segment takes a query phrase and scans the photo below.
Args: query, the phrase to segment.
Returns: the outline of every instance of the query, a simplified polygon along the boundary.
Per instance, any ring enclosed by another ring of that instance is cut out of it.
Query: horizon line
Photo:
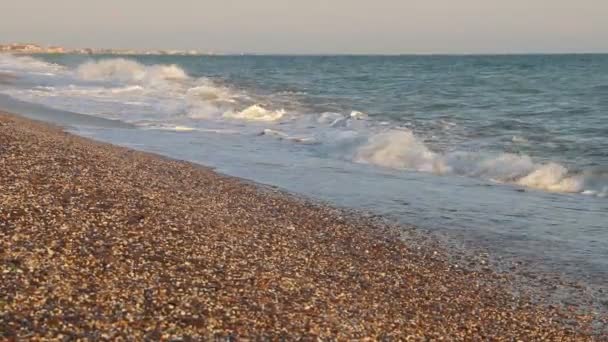
[[[93,53],[89,55],[142,55],[150,51],[149,56],[205,56],[209,57],[234,56],[265,56],[288,57],[394,57],[417,56],[442,56],[446,57],[471,56],[530,56],[553,55],[608,55],[608,51],[602,52],[464,52],[460,53],[440,52],[423,52],[401,53],[342,53],[338,52],[332,53],[285,53],[265,52],[261,53],[255,52],[201,52],[197,54],[187,55],[176,55],[157,53],[152,50],[145,50],[135,51],[140,53],[120,53],[120,50],[115,53]],[[23,55],[60,55],[62,54],[69,55],[80,54],[75,52],[56,53],[36,52],[18,52],[0,51],[0,53]],[[110,48],[100,48],[106,50],[113,50]]]
[[[220,51],[204,48],[139,48],[135,47],[131,48],[121,47],[70,47],[59,44],[38,43],[30,42],[0,42],[0,45],[29,44],[36,45],[45,48],[58,47],[69,50],[65,54],[69,54],[78,50],[84,50],[89,49],[93,50],[93,54],[104,54],[102,53],[95,53],[95,50],[102,50],[115,51],[118,56],[122,50],[131,50],[142,53],[149,52],[153,55],[157,55],[153,52],[170,51],[177,51],[184,52],[197,51],[197,55],[210,56],[217,55],[222,56],[501,56],[524,55],[599,55],[608,54],[608,49],[597,51],[590,50],[572,51],[498,51],[494,52],[490,51],[484,52],[465,51],[459,52],[426,51],[414,52],[277,52],[229,51]],[[47,54],[43,52],[34,52],[28,53],[24,51],[17,54]],[[2,51],[10,53],[10,51]]]

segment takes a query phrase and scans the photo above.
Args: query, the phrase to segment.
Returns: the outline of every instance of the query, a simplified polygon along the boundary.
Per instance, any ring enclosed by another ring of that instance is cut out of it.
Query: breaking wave
[[[41,103],[57,109],[120,119],[133,123],[149,120],[173,121],[182,118],[197,120],[217,120],[226,119],[256,122],[271,122],[281,120],[286,113],[283,109],[273,109],[264,107],[244,93],[216,83],[206,77],[196,78],[189,76],[185,70],[174,64],[147,65],[128,59],[116,58],[87,61],[71,69],[25,56],[0,55],[0,70],[10,75],[14,73],[33,75],[54,72],[59,76],[56,83],[35,86],[30,89],[5,89],[4,93],[24,101]],[[170,122],[168,127],[184,126],[182,122]],[[37,77],[31,83],[39,84]]]
[[[233,112],[235,111],[229,111],[223,114],[224,117],[229,118],[239,119],[253,121],[275,121],[281,119],[285,115],[285,111],[281,109],[276,111],[268,110],[261,106],[256,104],[249,107],[241,111]]]
[[[431,151],[409,131],[391,131],[373,136],[369,139],[368,143],[360,148],[355,157],[355,161],[361,163],[367,163],[395,169],[408,169],[439,174],[443,174],[447,172],[447,168],[440,155]]]
[[[393,121],[381,121],[361,111],[346,109],[342,112],[300,112],[301,105],[291,106],[293,98],[280,98],[281,94],[292,95],[290,91],[272,95],[256,96],[254,92],[242,90],[205,77],[192,77],[180,66],[173,64],[146,65],[133,60],[118,58],[91,60],[70,68],[26,56],[0,55],[0,73],[30,80],[26,87],[2,88],[2,92],[23,101],[39,103],[53,108],[126,121],[143,128],[185,132],[216,130],[220,132],[234,131],[302,144],[324,145],[322,154],[341,158],[351,156],[354,147],[354,161],[399,170],[412,170],[442,175],[467,176],[554,192],[579,193],[603,197],[608,195],[608,172],[578,171],[556,162],[537,162],[526,154],[469,152],[438,152],[433,149],[438,146],[445,150],[454,143],[440,134],[432,139],[433,145],[427,145],[409,129],[389,128],[398,125]],[[454,123],[438,120],[430,130],[405,123],[400,124],[422,132],[454,131]],[[525,148],[531,143],[522,135],[511,135],[510,143]]]
[[[315,144],[318,142],[312,137],[302,137],[292,136],[288,134],[281,131],[270,129],[265,129],[258,135],[262,136],[266,136],[273,137],[279,140],[284,140],[304,144]]]
[[[57,64],[49,63],[43,61],[29,56],[17,56],[9,54],[0,54],[0,71],[5,72],[23,72],[31,74],[35,74],[52,75],[65,69],[64,67]]]
[[[182,69],[175,65],[146,65],[130,60],[120,58],[95,61],[90,61],[79,66],[76,70],[78,77],[87,81],[108,81],[131,85],[127,89],[143,85],[146,90],[158,90],[164,92],[156,97],[162,98],[167,90],[171,91],[170,96],[183,100],[186,116],[192,119],[202,119],[227,118],[248,121],[277,121],[285,115],[285,110],[272,110],[265,108],[258,104],[246,104],[247,98],[226,87],[216,85],[210,80],[206,78],[193,79]]]
[[[227,103],[236,103],[235,94],[228,89],[229,88],[215,86],[210,82],[203,82],[203,84],[198,85],[188,89],[187,92],[187,99],[194,102],[199,101],[211,101]]]
[[[410,131],[404,130],[393,130],[378,134],[369,138],[368,142],[358,149],[354,158],[354,162],[378,165],[383,167],[401,170],[412,170],[433,173],[439,175],[456,175],[476,177],[502,183],[509,183],[531,188],[554,192],[576,193],[586,191],[585,187],[589,180],[581,173],[572,172],[566,167],[560,164],[552,162],[546,163],[535,163],[530,156],[507,153],[496,155],[488,155],[476,152],[454,152],[443,154],[432,151]]]
[[[76,71],[77,75],[84,80],[95,81],[114,81],[130,83],[142,83],[152,85],[161,82],[175,80],[183,80],[189,78],[185,71],[176,65],[153,65],[149,66],[133,61],[121,58],[87,62],[79,66]]]

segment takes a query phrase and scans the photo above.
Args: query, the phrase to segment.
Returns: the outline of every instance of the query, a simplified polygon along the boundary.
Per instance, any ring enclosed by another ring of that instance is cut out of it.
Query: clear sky
[[[196,49],[219,52],[284,53],[498,53],[543,52],[608,52],[608,0],[314,0],[0,0],[0,42],[21,41],[56,44],[74,47],[158,48]]]

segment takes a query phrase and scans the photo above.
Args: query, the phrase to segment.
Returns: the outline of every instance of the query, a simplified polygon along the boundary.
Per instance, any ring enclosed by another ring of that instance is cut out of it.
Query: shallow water
[[[0,86],[0,107],[70,126],[74,132],[97,139],[213,166],[221,172],[277,186],[339,205],[368,210],[410,224],[450,234],[457,244],[484,246],[503,258],[525,260],[540,272],[557,272],[595,287],[607,285],[608,281],[608,55],[557,55],[547,56],[271,57],[267,56],[203,57],[137,56],[125,60],[107,56],[45,56],[34,58],[0,56],[0,73],[15,75]]]

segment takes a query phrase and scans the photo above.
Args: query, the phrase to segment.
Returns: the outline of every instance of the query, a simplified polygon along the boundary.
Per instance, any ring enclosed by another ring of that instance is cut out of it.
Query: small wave
[[[108,59],[97,61],[92,61],[84,63],[77,68],[76,73],[81,79],[89,81],[116,81],[130,83],[141,83],[149,85],[153,85],[159,82],[164,82],[174,80],[183,80],[189,78],[183,69],[175,65],[154,65],[148,66],[134,61],[121,58],[115,59]]]
[[[577,193],[585,191],[590,179],[583,174],[573,173],[564,166],[556,163],[535,163],[530,156],[505,153],[493,156],[470,152],[456,152],[443,154],[432,151],[409,130],[392,130],[371,137],[366,144],[360,147],[353,158],[355,162],[371,164],[394,169],[412,170],[443,175],[449,174],[476,177],[502,183],[509,183],[531,188],[554,192]],[[601,190],[595,194],[602,194]]]
[[[232,135],[239,134],[241,133],[237,130],[227,129],[219,129],[203,128],[199,128],[198,131],[203,132],[221,134],[228,134]]]
[[[9,54],[0,54],[0,71],[15,71],[26,72],[36,74],[49,75],[53,75],[58,72],[64,70],[65,68],[57,64],[49,63],[43,61],[29,56],[17,56]]]
[[[583,195],[596,196],[601,198],[605,198],[608,197],[608,186],[606,187],[605,187],[600,190],[586,190],[582,192]]]
[[[235,103],[234,97],[236,95],[232,93],[229,89],[221,87],[215,86],[209,83],[203,84],[187,89],[187,95],[188,99],[192,101],[206,101]]]
[[[264,129],[259,135],[265,136],[269,136],[277,138],[280,140],[284,140],[305,144],[315,144],[317,143],[316,139],[315,139],[311,137],[297,137],[291,136],[283,132],[277,130],[269,129]]]
[[[167,126],[159,127],[159,129],[164,130],[166,130],[178,132],[189,132],[196,131],[197,129],[192,127],[179,125],[174,125],[176,126]]]
[[[109,97],[120,94],[125,94],[142,91],[144,88],[136,85],[134,86],[108,87],[79,86],[74,84],[71,84],[66,87],[46,87],[38,88],[40,87],[33,88],[37,90],[52,91],[55,95],[62,96],[74,96],[76,95],[87,96],[87,95],[96,97],[101,96]]]
[[[353,119],[360,120],[367,119],[368,115],[365,113],[358,111],[353,111],[350,113],[350,117]]]
[[[252,121],[276,121],[280,119],[285,115],[285,111],[281,109],[276,111],[268,110],[259,105],[253,105],[239,112],[229,111],[223,114],[224,117]]]
[[[520,136],[513,136],[511,140],[513,143],[520,144],[526,144],[530,141],[524,137]]]
[[[556,163],[550,163],[538,166],[535,170],[526,176],[518,180],[517,183],[527,187],[541,189],[556,192],[567,192],[571,193],[583,191],[584,179],[581,175],[570,175],[569,170],[565,167]]]
[[[247,94],[231,88],[217,84],[211,80],[204,78],[193,81],[194,85],[186,91],[185,99],[186,105],[186,115],[192,119],[216,119],[227,118],[244,120],[249,121],[274,121],[279,119],[284,113],[284,111],[271,111],[266,109],[259,105],[250,106],[241,111],[235,109],[251,103],[251,99]]]
[[[330,112],[321,113],[317,120],[317,122],[321,124],[325,124],[331,127],[341,127],[346,126],[347,122],[347,118],[341,114],[340,113]]]
[[[115,94],[118,93],[123,93],[135,91],[140,91],[144,89],[143,87],[136,85],[132,86],[128,86],[119,88],[112,88],[111,87],[110,92]]]
[[[355,157],[355,162],[373,164],[389,168],[398,169],[409,169],[440,174],[446,173],[446,167],[438,154],[431,151],[409,131],[388,131],[371,137],[366,145],[359,149]]]
[[[36,86],[33,88],[36,92],[37,91],[51,92],[56,90],[56,88],[52,86]]]
[[[137,126],[143,129],[148,130],[160,130],[164,131],[183,132],[187,132],[198,131],[198,128],[182,125],[177,125],[154,122],[146,121],[137,122]]]

